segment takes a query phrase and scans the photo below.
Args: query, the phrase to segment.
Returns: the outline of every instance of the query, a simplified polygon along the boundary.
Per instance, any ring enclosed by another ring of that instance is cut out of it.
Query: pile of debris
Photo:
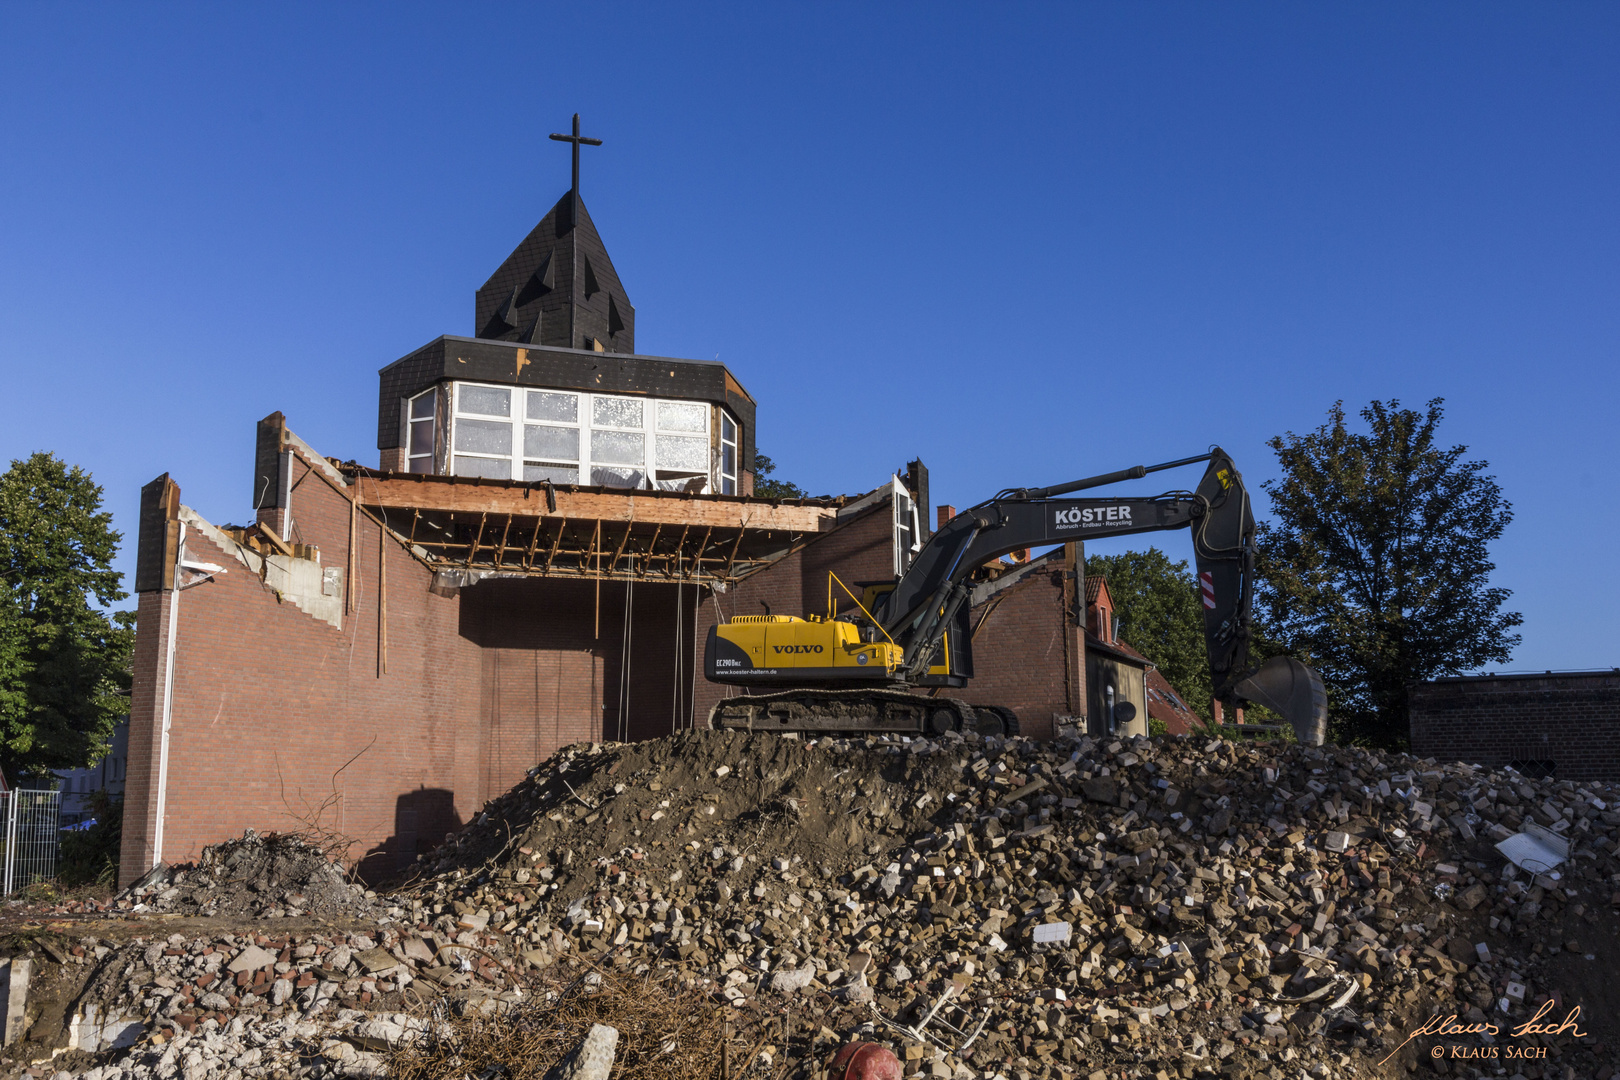
[[[196,864],[174,867],[161,865],[133,885],[111,906],[113,910],[167,912],[207,916],[266,918],[345,915],[359,918],[386,917],[371,892],[348,880],[347,872],[317,845],[293,834],[271,833],[261,837],[250,829],[241,837],[204,848]]]
[[[801,740],[708,731],[643,744],[573,747],[554,757],[427,861],[436,879],[420,887],[435,929],[489,935],[540,968],[574,955],[599,965],[675,965],[705,977],[736,1004],[775,991],[814,996],[821,1025],[844,1033],[860,1025],[907,1040],[912,1062],[932,1075],[1087,1075],[1097,1066],[1264,1075],[1286,1062],[1309,1062],[1320,1080],[1385,1056],[1436,1007],[1473,1020],[1524,1021],[1547,1000],[1579,994],[1594,949],[1614,947],[1605,926],[1617,883],[1615,794],[1608,789],[1349,749],[1182,739],[1070,740]],[[1492,845],[1535,826],[1569,852],[1558,866],[1508,863]],[[1561,1036],[1576,1060],[1596,1044]]]
[[[1587,1008],[1574,1031],[1553,1032],[1576,1002],[1599,1003],[1620,964],[1612,905],[1620,899],[1619,812],[1611,788],[1343,748],[1179,738],[1108,740],[798,738],[731,732],[692,732],[646,743],[573,746],[557,753],[419,865],[423,876],[412,888],[374,901],[275,838],[249,837],[213,848],[196,867],[128,896],[147,908],[262,917],[320,910],[375,920],[375,930],[299,930],[294,922],[121,945],[80,944],[72,961],[94,971],[72,1013],[99,1027],[102,1050],[97,1079],[175,1076],[256,1048],[266,1071],[298,1075],[436,1075],[436,1066],[529,1032],[546,1006],[572,993],[584,1016],[613,1023],[590,995],[641,980],[678,988],[696,1021],[732,1024],[723,1054],[732,1076],[828,1080],[831,1056],[853,1038],[888,1044],[911,1076],[1065,1080],[1131,1077],[1373,1077],[1403,1064],[1469,1075],[1475,1066],[1429,1058],[1433,1038],[1405,1039],[1434,1012],[1500,1028],[1499,1049],[1533,1053],[1512,1064],[1524,1077],[1606,1076],[1601,1055],[1620,1035],[1607,1011]],[[1547,1032],[1507,1037],[1540,1011]]]

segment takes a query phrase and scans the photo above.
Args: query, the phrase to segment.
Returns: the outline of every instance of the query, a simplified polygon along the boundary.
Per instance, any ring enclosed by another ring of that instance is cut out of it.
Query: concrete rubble
[[[133,1077],[383,1075],[391,1049],[444,1008],[494,1011],[521,1003],[530,978],[554,970],[670,971],[742,1015],[782,1017],[763,1075],[825,1080],[833,1052],[856,1038],[892,1047],[908,1076],[964,1078],[1374,1077],[1403,1064],[1476,1076],[1481,1066],[1431,1061],[1415,1042],[1385,1067],[1375,1065],[1436,1010],[1506,1025],[1595,992],[1619,960],[1611,931],[1620,885],[1614,789],[1353,749],[1181,738],[1117,740],[799,738],[695,731],[650,743],[571,746],[555,755],[420,863],[421,879],[388,897],[352,893],[374,930],[278,932],[286,900],[262,907],[233,933],[150,935],[116,945],[85,935],[59,961],[89,975],[81,1000],[142,1029],[132,1048],[103,1051],[80,1076]],[[1607,1077],[1613,1051],[1590,1035],[1522,1039],[1548,1055],[1518,1067],[1523,1077]],[[1534,875],[1508,861],[1493,846],[1532,824],[1568,841],[1568,860]],[[176,886],[171,878],[112,905],[128,912]]]

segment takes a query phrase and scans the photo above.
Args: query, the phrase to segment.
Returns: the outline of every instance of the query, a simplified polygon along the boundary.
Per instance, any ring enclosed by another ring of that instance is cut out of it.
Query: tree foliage
[[[808,491],[789,481],[767,479],[776,469],[774,462],[766,455],[756,452],[754,466],[755,479],[753,485],[753,493],[756,497],[773,499],[804,498],[808,497]]]
[[[1422,414],[1395,401],[1371,403],[1359,413],[1369,430],[1351,432],[1341,402],[1334,405],[1324,426],[1302,436],[1290,432],[1267,443],[1277,453],[1283,477],[1265,484],[1276,522],[1260,526],[1259,594],[1271,630],[1299,658],[1318,667],[1328,685],[1334,740],[1390,747],[1404,747],[1408,739],[1407,684],[1506,661],[1521,637],[1511,631],[1523,617],[1501,609],[1510,591],[1489,586],[1489,543],[1500,536],[1513,515],[1485,461],[1465,461],[1466,446],[1443,447],[1435,440],[1444,402],[1435,398]]]
[[[129,661],[133,643],[132,615],[126,612],[108,613],[102,609],[128,597],[111,565],[121,536],[111,528],[111,514],[101,510],[102,489],[82,470],[43,452],[15,461],[0,478],[0,768],[13,783],[25,772],[89,766],[105,754],[116,721],[128,712]]]
[[[1201,594],[1186,560],[1175,562],[1154,546],[1145,551],[1133,551],[1111,556],[1092,556],[1085,559],[1087,576],[1105,576],[1120,620],[1120,638],[1154,663],[1194,712],[1207,720],[1211,716],[1212,685],[1204,639]]]

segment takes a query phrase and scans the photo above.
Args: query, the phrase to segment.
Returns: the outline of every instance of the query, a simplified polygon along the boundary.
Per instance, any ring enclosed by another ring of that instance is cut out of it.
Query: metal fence
[[[60,793],[53,790],[25,790],[0,792],[0,827],[3,831],[3,877],[0,881],[0,895],[8,895],[28,885],[55,877],[59,848]]]

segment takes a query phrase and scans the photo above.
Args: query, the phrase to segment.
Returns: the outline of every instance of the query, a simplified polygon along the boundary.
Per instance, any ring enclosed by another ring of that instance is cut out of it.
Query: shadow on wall
[[[372,884],[395,878],[409,869],[417,857],[443,842],[447,834],[458,831],[464,825],[455,810],[454,793],[446,789],[425,787],[397,796],[393,835],[367,852],[358,863],[357,872],[361,879]]]

